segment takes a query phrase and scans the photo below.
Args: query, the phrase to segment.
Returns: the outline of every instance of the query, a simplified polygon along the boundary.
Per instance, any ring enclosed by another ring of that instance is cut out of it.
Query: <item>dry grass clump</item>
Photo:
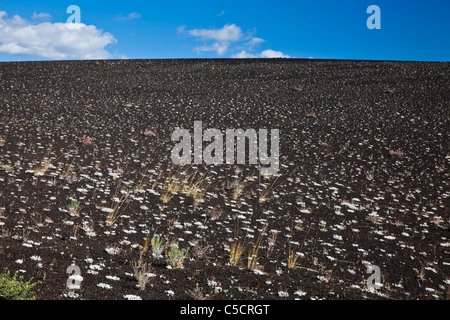
[[[252,270],[256,268],[259,254],[259,250],[264,236],[266,232],[268,225],[267,223],[263,228],[263,229],[260,233],[255,243],[252,247],[249,248],[248,256],[248,260],[247,267]]]
[[[290,248],[289,246],[288,259],[287,265],[288,269],[292,269],[297,267],[298,256],[294,250],[291,250],[291,246]]]
[[[44,158],[40,165],[34,169],[34,176],[40,176],[45,175],[52,163],[52,162],[48,157]]]
[[[210,183],[207,175],[191,168],[185,169],[181,166],[174,172],[170,171],[163,184],[162,188],[161,199],[163,203],[168,203],[175,194],[179,193],[193,198],[195,206],[203,202],[206,193],[210,186]]]
[[[234,241],[230,246],[230,265],[233,266],[237,266],[245,250],[245,244],[240,241]]]
[[[126,209],[128,207],[129,201],[130,192],[125,190],[120,189],[120,182],[117,187],[114,195],[112,200],[112,204],[110,208],[106,208],[102,211],[107,211],[106,225],[110,227],[111,226],[115,224]],[[118,198],[118,193],[120,193],[120,198]]]
[[[262,203],[267,201],[271,199],[270,194],[283,183],[283,181],[278,183],[276,182],[280,179],[279,178],[278,176],[271,184],[261,192],[259,194],[259,203]],[[270,181],[271,179],[271,177],[266,177],[264,178]]]

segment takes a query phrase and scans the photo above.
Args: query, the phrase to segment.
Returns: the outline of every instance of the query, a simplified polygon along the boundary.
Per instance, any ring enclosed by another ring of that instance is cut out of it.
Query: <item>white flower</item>
[[[279,291],[278,294],[278,296],[283,298],[284,297],[289,297],[289,296],[288,292],[283,291]]]
[[[293,293],[296,295],[301,296],[305,296],[307,293],[301,290],[298,290]]]
[[[42,260],[40,256],[39,256],[34,255],[30,257],[31,260],[36,261],[41,261]]]
[[[63,296],[65,297],[74,298],[78,298],[79,296],[80,295],[72,291],[67,292],[69,293],[64,293]]]
[[[94,265],[91,265],[90,264],[89,269],[94,270],[102,270],[103,268],[99,265],[92,264]]]
[[[98,287],[106,289],[113,289],[111,288],[113,287],[108,284],[102,283],[100,283],[96,285],[98,286]]]
[[[21,264],[23,263],[23,259],[19,259],[15,261],[16,263]]]
[[[142,298],[138,296],[130,294],[128,295],[124,295],[123,297],[128,300],[142,300]]]
[[[168,294],[166,295],[173,296],[174,296],[175,293],[173,292],[175,291],[169,290],[164,291]]]
[[[108,254],[113,255],[119,254],[117,253],[119,252],[118,248],[106,248],[105,250]]]

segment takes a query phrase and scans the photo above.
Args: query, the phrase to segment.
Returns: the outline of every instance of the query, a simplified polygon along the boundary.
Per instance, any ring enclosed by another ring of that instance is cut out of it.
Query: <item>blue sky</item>
[[[87,1],[83,0],[63,1],[34,1],[17,0],[0,3],[0,61],[87,59],[103,58],[108,59],[212,58],[253,57],[282,57],[334,59],[445,61],[450,61],[450,0],[353,0],[345,1],[325,0],[307,1],[299,0],[283,1],[190,1]],[[69,5],[78,5],[81,10],[81,28],[65,27],[68,16],[66,10]],[[366,23],[370,15],[366,11],[370,5],[377,5],[381,11],[381,29],[368,29]]]

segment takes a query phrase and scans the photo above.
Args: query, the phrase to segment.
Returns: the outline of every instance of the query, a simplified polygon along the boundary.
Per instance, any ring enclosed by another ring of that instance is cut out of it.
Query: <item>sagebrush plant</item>
[[[140,264],[140,262],[135,263],[137,262],[133,263],[133,269],[134,275],[138,283],[140,290],[145,290],[147,284],[151,274],[150,271],[150,266],[146,263],[145,263]]]
[[[164,242],[162,237],[158,235],[154,235],[151,240],[151,244],[152,256],[157,259],[161,257],[164,250]]]
[[[0,167],[0,169],[5,170],[13,170],[14,168],[15,167],[7,164],[1,164]]]
[[[201,286],[200,288],[197,282],[196,284],[196,288],[193,289],[188,291],[187,292],[188,295],[195,300],[206,300],[208,299],[207,295],[204,294],[203,289]]]
[[[134,275],[138,283],[140,290],[145,290],[146,285],[149,279],[151,274],[150,271],[150,265],[144,262],[144,256],[147,252],[149,248],[150,244],[150,240],[148,236],[145,240],[145,241],[143,246],[139,246],[139,258],[137,261],[133,261],[131,264],[133,268]]]
[[[31,283],[32,280],[28,281],[24,280],[23,276],[19,276],[17,270],[12,276],[9,270],[5,269],[5,271],[0,274],[0,300],[35,300],[35,294],[33,288],[37,285],[41,283],[39,282]]]
[[[210,245],[202,245],[197,239],[194,243],[193,249],[192,252],[193,256],[197,259],[201,259],[206,256],[206,255],[208,251],[211,247]]]
[[[189,248],[181,249],[180,249],[178,241],[173,241],[168,245],[166,246],[166,250],[165,257],[167,262],[172,268],[177,269],[183,267],[184,261],[188,256]]]
[[[69,213],[73,214],[77,214],[79,210],[80,206],[81,203],[75,199],[71,199],[71,202],[69,206],[68,205]]]

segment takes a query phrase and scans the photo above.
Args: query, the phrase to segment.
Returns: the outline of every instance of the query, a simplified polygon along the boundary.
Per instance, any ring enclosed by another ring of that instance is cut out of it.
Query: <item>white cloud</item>
[[[261,38],[253,36],[256,31],[244,33],[241,28],[235,24],[227,24],[219,29],[198,29],[186,30],[185,26],[182,26],[177,29],[177,33],[186,33],[200,40],[204,41],[204,45],[195,47],[195,49],[198,53],[203,52],[215,52],[219,55],[224,55],[230,48],[232,51],[243,50],[231,56],[234,58],[290,58],[290,56],[284,54],[280,51],[275,51],[270,49],[262,51],[258,54],[252,52],[256,46],[258,46],[266,41]]]
[[[117,41],[112,34],[105,32],[92,25],[88,26],[81,23],[77,24],[73,23],[56,23],[44,22],[37,24],[33,24],[15,14],[12,19],[5,19],[8,14],[4,11],[0,11],[0,52],[15,55],[26,55],[51,59],[106,59],[111,57],[110,53],[105,49],[106,46],[116,43]]]
[[[290,56],[288,55],[283,54],[281,51],[273,51],[275,50],[267,49],[269,50],[265,50],[260,53],[260,57],[263,58],[290,58]]]
[[[116,20],[121,21],[126,21],[130,20],[137,19],[141,18],[142,16],[141,14],[136,12],[133,12],[129,14],[125,17],[117,17]]]
[[[220,42],[232,42],[239,41],[243,36],[242,29],[234,24],[228,24],[220,29],[194,29],[189,31],[189,34],[195,37],[197,37],[203,40],[212,40]]]
[[[216,54],[223,55],[227,51],[229,47],[229,43],[227,42],[216,42],[211,45],[207,46],[200,46],[195,48],[196,51],[199,52],[209,52],[214,51],[218,53]]]
[[[261,38],[256,37],[252,37],[247,43],[247,45],[251,47],[252,49],[255,46],[265,42],[265,40]]]
[[[232,58],[292,58],[288,55],[283,54],[281,51],[276,51],[269,49],[265,50],[258,54],[255,54],[245,51],[244,50],[238,53],[233,55]]]
[[[232,58],[257,58],[259,57],[255,54],[250,53],[244,50],[236,54],[232,55]]]
[[[199,39],[205,41],[205,45],[196,47],[195,50],[198,52],[208,52],[215,51],[217,54],[222,55],[226,53],[230,45],[235,42],[241,41],[244,35],[240,27],[239,27],[234,24],[228,24],[223,27],[219,29],[196,29],[185,31],[184,25],[178,29],[178,33],[186,32],[190,35]]]

